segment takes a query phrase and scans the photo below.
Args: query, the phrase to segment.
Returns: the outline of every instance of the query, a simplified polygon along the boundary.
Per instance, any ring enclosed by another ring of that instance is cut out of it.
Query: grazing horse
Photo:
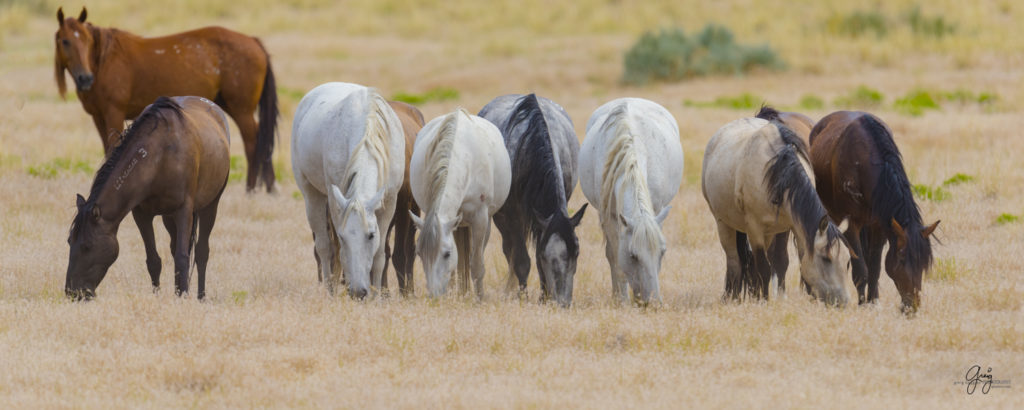
[[[389,101],[391,107],[400,119],[405,136],[405,173],[402,186],[397,196],[397,202],[394,216],[388,230],[388,237],[386,241],[386,252],[394,265],[400,290],[403,296],[412,296],[414,291],[413,272],[413,265],[415,257],[415,227],[409,213],[419,216],[420,210],[413,197],[409,181],[409,166],[417,134],[425,122],[423,115],[416,107],[403,102]],[[393,255],[390,246],[390,239],[392,227],[395,231],[395,242]],[[382,278],[382,289],[387,287],[387,265]]]
[[[69,237],[70,253],[65,286],[66,295],[76,299],[93,297],[97,287],[118,255],[117,231],[122,220],[131,212],[143,238],[146,252],[146,262],[154,289],[158,288],[161,269],[161,260],[156,250],[152,221],[155,215],[162,215],[164,224],[171,238],[171,251],[174,256],[175,290],[179,296],[188,291],[190,257],[194,244],[198,278],[198,299],[205,297],[205,275],[209,252],[209,237],[214,225],[219,200],[226,185],[229,171],[229,128],[225,113],[213,103],[201,97],[161,97],[144,110],[123,135],[97,172],[88,199],[77,195],[77,213],[72,224]]]
[[[61,97],[65,94],[65,70],[69,72],[76,86],[77,95],[87,113],[91,115],[107,154],[112,150],[127,118],[134,118],[150,103],[161,95],[191,95],[204,97],[215,102],[234,120],[240,130],[248,163],[247,191],[252,191],[261,177],[268,192],[272,191],[275,177],[271,160],[278,111],[275,81],[268,54],[258,39],[218,27],[209,27],[162,37],[145,38],[113,28],[101,28],[86,22],[87,13],[84,7],[78,18],[65,18],[61,8],[57,14],[59,26],[55,36],[55,77]],[[258,107],[259,123],[253,119]]]
[[[512,182],[508,200],[494,216],[495,224],[501,234],[504,254],[518,281],[519,291],[525,292],[530,271],[530,260],[527,249],[527,240],[533,238],[539,277],[544,299],[554,299],[565,308],[571,304],[579,245],[574,229],[578,226],[586,209],[586,204],[570,218],[566,204],[577,182],[577,161],[579,145],[571,119],[562,107],[548,99],[530,94],[501,96],[491,101],[478,114],[495,124],[502,132],[512,167]],[[508,288],[514,287],[513,275],[509,275]]]
[[[581,187],[587,199],[598,210],[605,241],[606,257],[610,266],[613,297],[625,302],[628,294],[640,305],[661,301],[658,277],[667,245],[660,228],[672,206],[668,205],[679,190],[683,174],[683,155],[677,123],[668,111],[654,102],[637,98],[622,98],[604,104],[593,113],[588,122],[580,154]],[[633,292],[627,294],[626,281]]]
[[[848,299],[843,282],[843,269],[847,267],[851,255],[841,233],[846,221],[837,228],[830,219],[815,190],[813,175],[808,161],[804,142],[791,130],[777,121],[770,121],[760,118],[744,118],[727,123],[715,133],[706,147],[702,172],[702,192],[717,222],[719,238],[727,257],[725,298],[739,299],[743,290],[755,297],[768,299],[769,285],[774,269],[764,251],[771,246],[779,233],[792,231],[796,239],[802,281],[817,298],[830,304],[845,305]],[[748,249],[752,250],[752,273],[741,255]]]
[[[939,222],[927,226],[923,224],[919,208],[915,202],[899,151],[893,139],[892,132],[880,119],[868,113],[840,111],[824,117],[814,128],[810,136],[810,158],[818,182],[817,191],[833,218],[849,218],[852,226],[845,234],[855,252],[865,256],[853,264],[853,280],[857,288],[860,303],[877,301],[882,247],[888,241],[889,247],[885,263],[886,272],[893,280],[901,296],[903,310],[910,314],[919,307],[922,275],[930,266],[933,258],[930,239]]]
[[[334,82],[320,85],[306,94],[300,102],[294,117],[291,146],[293,171],[297,185],[305,199],[307,218],[313,233],[319,277],[332,295],[341,269],[350,296],[362,299],[372,290],[380,289],[386,261],[384,239],[380,229],[390,226],[405,171],[405,139],[400,120],[387,102],[374,90],[360,85]]]
[[[762,106],[755,117],[770,121],[778,121],[791,130],[806,143],[808,141],[810,132],[814,125],[814,121],[809,117],[803,114],[794,112],[780,112],[769,106]],[[785,292],[785,278],[789,263],[788,245],[790,232],[786,231],[776,235],[767,251],[767,256],[777,280],[777,288],[780,293]],[[750,271],[753,257],[749,247],[744,248],[740,247],[738,251],[744,274],[745,275]],[[745,233],[737,232],[738,243],[749,243]]]
[[[499,130],[491,123],[462,109],[433,119],[418,133],[410,168],[411,186],[415,201],[426,210],[423,218],[410,214],[416,226],[421,232],[416,243],[416,251],[422,263],[429,294],[436,298],[445,294],[453,271],[458,265],[460,294],[464,294],[469,291],[470,271],[478,299],[483,297],[484,251],[490,234],[491,218],[503,205],[509,193],[511,181],[510,161]]]

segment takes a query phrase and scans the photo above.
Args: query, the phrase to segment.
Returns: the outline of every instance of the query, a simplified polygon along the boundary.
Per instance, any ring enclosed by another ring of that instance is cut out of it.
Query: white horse
[[[702,174],[702,188],[704,196],[717,221],[720,240],[727,257],[726,296],[738,300],[744,288],[753,296],[768,299],[770,279],[775,270],[765,252],[781,232],[793,231],[800,259],[801,278],[813,295],[828,303],[846,305],[848,298],[842,279],[851,257],[841,231],[846,228],[846,220],[837,228],[830,219],[815,190],[813,171],[808,161],[806,145],[794,132],[780,122],[756,118],[745,118],[730,122],[717,131],[709,142],[705,151]]]
[[[658,277],[666,246],[661,226],[670,208],[669,204],[679,190],[683,174],[683,154],[676,121],[666,109],[651,101],[637,98],[622,98],[606,103],[595,111],[588,121],[580,155],[581,188],[587,198],[598,210],[606,244],[606,256],[610,266],[613,296],[624,302],[630,294],[638,304],[661,302]],[[633,292],[627,293],[626,280]]]
[[[499,129],[487,120],[459,109],[452,113],[433,119],[418,133],[410,166],[411,187],[415,201],[426,211],[423,220],[413,214],[413,221],[421,232],[416,243],[416,251],[422,262],[429,294],[435,297],[445,294],[453,272],[458,264],[460,293],[464,294],[468,291],[470,270],[478,298],[483,298],[484,250],[490,234],[491,218],[503,205],[509,193],[511,180],[510,160]]]
[[[332,294],[341,269],[350,295],[357,298],[364,298],[372,288],[379,289],[386,261],[382,230],[389,226],[395,210],[397,194],[403,182],[405,138],[400,120],[388,104],[375,90],[354,84],[336,82],[319,85],[302,98],[294,118],[291,144],[292,167],[296,182],[305,199],[307,216],[313,234],[320,279]]]

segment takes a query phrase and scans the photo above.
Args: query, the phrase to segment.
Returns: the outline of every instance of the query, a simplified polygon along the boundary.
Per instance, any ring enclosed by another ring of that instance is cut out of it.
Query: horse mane
[[[518,98],[502,130],[503,135],[510,136],[520,124],[527,124],[519,142],[512,166],[514,178],[510,195],[520,209],[529,211],[531,215],[524,221],[528,226],[534,241],[539,243],[544,230],[542,219],[553,214],[552,223],[557,219],[569,220],[564,214],[565,204],[565,192],[560,166],[555,156],[546,119],[535,93]]]
[[[86,202],[76,215],[71,228],[71,235],[75,233],[77,229],[84,221],[85,215],[89,214],[104,187],[113,173],[114,169],[121,160],[129,145],[143,135],[147,135],[158,127],[160,123],[168,121],[166,113],[172,114],[179,120],[183,120],[184,116],[182,107],[175,101],[167,97],[161,96],[144,110],[120,136],[116,145],[106,158],[104,162],[97,171]]]
[[[806,144],[790,129],[777,120],[772,120],[770,124],[776,128],[783,145],[768,163],[763,182],[767,186],[770,203],[779,211],[783,205],[789,204],[792,218],[805,230],[805,240],[808,249],[813,249],[813,242],[821,217],[828,215],[808,174],[804,165],[809,163]],[[841,233],[832,223],[827,230],[827,246],[831,247],[836,240],[841,240]]]
[[[762,105],[759,110],[755,115],[756,118],[760,118],[769,121],[780,121],[780,113],[774,108],[770,106],[766,105]]]
[[[656,222],[648,186],[640,165],[636,145],[636,140],[633,134],[627,103],[621,103],[609,113],[602,128],[606,132],[613,127],[614,135],[609,148],[602,175],[601,194],[603,219],[619,218],[623,210],[623,204],[616,196],[616,185],[621,176],[621,185],[634,187],[641,213],[648,213],[650,217],[634,219],[634,228],[633,242],[629,244],[630,250],[653,249],[660,246],[661,236],[660,226]]]
[[[378,168],[377,181],[379,186],[385,186],[387,170],[390,163],[389,136],[390,129],[385,112],[389,108],[386,100],[374,89],[366,89],[366,95],[364,132],[360,142],[355,146],[343,173],[345,180],[349,180],[358,170],[353,169],[354,163],[351,159],[364,150],[376,164]],[[343,188],[347,192],[350,185]]]
[[[918,234],[923,224],[919,208],[914,199],[900,153],[888,128],[871,114],[859,116],[857,123],[870,137],[880,158],[881,166],[878,179],[872,192],[872,214],[879,222],[888,237],[895,235],[889,221],[895,220],[906,230],[908,238],[906,257],[907,266],[913,271],[920,271],[929,268],[933,261],[929,239]]]
[[[437,135],[427,148],[427,158],[431,163],[428,169],[428,174],[431,178],[428,192],[430,197],[427,203],[431,204],[430,209],[434,208],[433,204],[440,199],[440,194],[446,185],[451,156],[453,151],[458,122],[458,115],[470,115],[464,109],[460,108],[451,113],[444,118]]]

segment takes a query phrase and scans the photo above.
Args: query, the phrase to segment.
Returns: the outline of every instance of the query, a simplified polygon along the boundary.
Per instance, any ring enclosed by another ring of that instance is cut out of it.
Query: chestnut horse
[[[59,26],[55,36],[55,79],[62,98],[66,91],[64,71],[68,71],[75,82],[77,95],[87,113],[92,116],[104,146],[104,152],[109,154],[123,129],[125,119],[137,117],[146,106],[161,96],[178,95],[191,95],[203,97],[213,101],[235,120],[243,139],[248,165],[247,190],[252,191],[261,177],[268,192],[272,191],[275,178],[271,160],[278,112],[275,82],[268,54],[258,39],[217,27],[209,27],[162,37],[144,38],[113,28],[101,28],[86,22],[87,13],[84,7],[78,18],[65,18],[61,8],[57,14]],[[258,107],[259,122],[257,126],[254,116]]]
[[[93,297],[97,287],[118,255],[117,231],[122,220],[131,212],[143,238],[146,252],[146,262],[154,289],[159,286],[161,261],[156,249],[152,221],[155,215],[163,215],[163,223],[171,238],[171,249],[174,259],[176,293],[180,295],[188,291],[190,257],[194,244],[198,278],[198,299],[205,296],[205,276],[209,250],[209,237],[215,222],[219,200],[226,185],[229,171],[229,128],[225,113],[215,104],[202,97],[186,97],[160,98],[144,110],[123,135],[96,174],[88,199],[77,195],[77,213],[71,226],[69,238],[70,252],[66,278],[65,291],[68,296],[76,299]]]
[[[415,255],[415,227],[410,213],[419,216],[420,210],[413,197],[409,182],[409,166],[417,134],[426,122],[422,114],[416,107],[406,103],[395,101],[388,102],[401,121],[406,140],[405,147],[405,160],[406,164],[404,181],[397,197],[397,203],[394,216],[388,229],[386,244],[386,254],[394,265],[400,290],[403,296],[412,296],[414,291],[413,270]],[[387,264],[382,277],[382,289],[387,287]],[[395,243],[393,254],[390,242],[392,227],[395,232]]]
[[[919,306],[922,275],[932,264],[931,236],[939,222],[924,226],[918,205],[915,202],[899,151],[893,139],[892,132],[880,119],[868,113],[839,111],[822,118],[811,132],[809,154],[817,182],[816,190],[834,220],[849,217],[850,229],[845,233],[854,252],[864,257],[853,260],[853,281],[857,287],[860,303],[877,301],[882,246],[888,241],[889,247],[885,264],[887,274],[893,279],[900,294],[904,312],[913,313]]]

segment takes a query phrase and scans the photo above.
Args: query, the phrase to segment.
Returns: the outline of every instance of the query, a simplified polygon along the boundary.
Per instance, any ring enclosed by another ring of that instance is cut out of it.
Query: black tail
[[[274,182],[274,176],[272,160],[277,122],[279,114],[275,80],[269,56],[261,42],[257,41],[267,57],[267,68],[262,91],[259,101],[259,120],[255,153],[257,160],[254,165],[258,167],[257,174],[260,175],[266,185],[268,192],[272,190]]]

